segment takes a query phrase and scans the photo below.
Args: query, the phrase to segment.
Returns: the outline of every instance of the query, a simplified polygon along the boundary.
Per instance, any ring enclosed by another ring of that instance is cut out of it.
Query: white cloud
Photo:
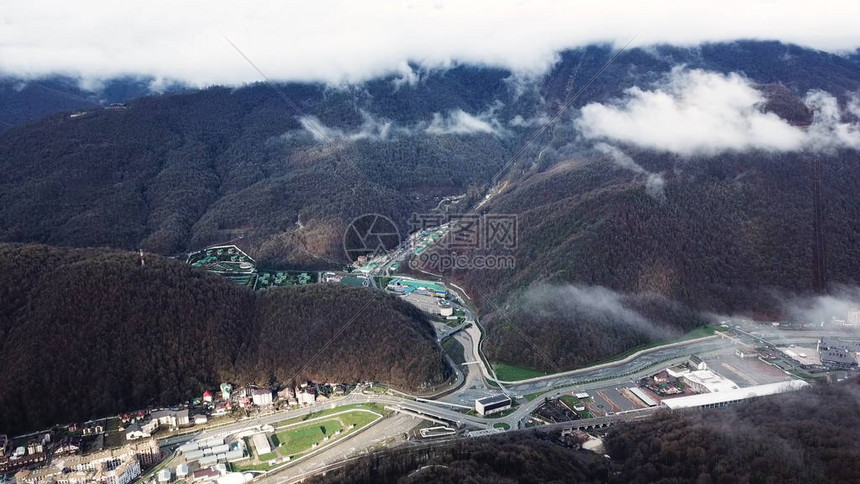
[[[393,122],[386,120],[380,120],[368,113],[362,111],[363,122],[359,129],[351,132],[347,132],[341,129],[327,126],[315,116],[309,116],[299,119],[303,129],[317,141],[323,142],[344,140],[349,141],[357,141],[367,139],[373,141],[380,141],[388,139],[392,132]]]
[[[500,106],[495,105],[486,111],[475,116],[459,109],[445,115],[434,113],[431,121],[422,121],[409,125],[399,125],[394,121],[377,117],[367,111],[361,111],[363,120],[360,126],[352,130],[325,125],[318,117],[312,115],[298,119],[302,129],[297,132],[285,133],[285,137],[293,137],[301,133],[312,136],[316,142],[343,141],[353,142],[362,140],[383,141],[396,138],[398,136],[410,136],[421,134],[433,136],[478,134],[482,133],[502,136],[506,134],[495,118],[495,112]]]
[[[440,135],[462,135],[482,133],[497,135],[502,135],[503,131],[498,122],[492,115],[492,111],[475,116],[459,109],[457,109],[445,116],[439,113],[434,113],[432,121],[424,130],[427,134],[439,136]]]
[[[843,148],[860,149],[860,124],[841,121],[842,116],[836,99],[828,93],[821,91],[814,91],[807,94],[805,101],[808,107],[814,110],[814,120],[808,131],[808,145],[813,149],[824,149]],[[857,103],[856,95],[849,102],[847,106],[848,111],[856,117]]]
[[[321,0],[310,2],[281,2],[269,0],[244,4],[222,0],[175,2],[164,0],[134,0],[108,3],[94,0],[29,2],[0,0],[0,72],[31,76],[59,73],[89,77],[111,77],[121,75],[147,75],[184,81],[194,85],[231,84],[260,81],[260,75],[224,41],[223,32],[272,79],[296,81],[359,81],[385,74],[402,74],[401,66],[409,60],[425,68],[462,63],[488,64],[527,73],[541,73],[556,60],[556,53],[562,49],[600,42],[623,44],[637,32],[636,46],[664,43],[692,45],[707,41],[726,41],[741,38],[780,40],[831,51],[856,48],[860,42],[855,20],[860,16],[860,3],[831,0],[817,2],[728,0],[721,2],[677,2],[672,0],[597,2],[570,5],[551,0],[489,0],[424,2],[371,0],[360,2]]]
[[[815,112],[814,123],[806,130],[793,126],[773,113],[762,112],[764,96],[746,79],[735,73],[726,75],[698,70],[686,70],[680,67],[674,69],[662,82],[651,90],[634,87],[627,90],[623,98],[607,104],[593,103],[584,106],[575,124],[586,138],[612,140],[641,147],[683,155],[710,155],[727,151],[744,151],[753,149],[778,152],[860,147],[860,132],[857,125],[842,122],[837,102],[831,95],[821,92],[810,92],[805,102]]]
[[[665,181],[660,174],[650,172],[637,163],[628,155],[618,148],[602,142],[595,145],[595,149],[604,154],[608,155],[615,164],[621,167],[632,171],[638,174],[642,174],[647,176],[646,183],[646,193],[653,198],[659,201],[665,201],[665,193],[664,191]]]
[[[569,318],[575,320],[592,320],[597,324],[609,325],[614,331],[635,331],[656,339],[665,339],[674,336],[673,330],[661,324],[656,323],[629,307],[625,302],[625,296],[602,286],[537,284],[528,288],[518,303],[526,312],[541,316],[557,318]]]
[[[860,119],[860,95],[855,94],[850,97],[847,107],[848,111],[856,118]]]
[[[723,151],[741,151],[751,149],[786,151],[799,149],[803,142],[803,132],[787,123],[775,114],[762,112],[758,107],[764,100],[763,95],[737,74],[725,75],[697,70],[684,70],[676,67],[661,86],[649,91],[634,87],[627,90],[624,98],[613,104],[590,103],[581,109],[581,117],[575,122],[586,138],[610,139],[652,149],[667,151],[683,155],[712,154]]]
[[[396,91],[397,90],[404,86],[414,87],[420,81],[420,75],[413,70],[409,63],[404,61],[398,66],[398,70],[401,75],[392,81]]]
[[[508,122],[509,125],[515,127],[527,127],[532,128],[541,127],[550,122],[551,118],[545,113],[541,113],[529,118],[525,118],[521,115],[517,115]]]
[[[653,198],[659,201],[663,201],[666,199],[665,190],[665,180],[661,174],[653,173],[649,173],[646,182],[646,193]]]

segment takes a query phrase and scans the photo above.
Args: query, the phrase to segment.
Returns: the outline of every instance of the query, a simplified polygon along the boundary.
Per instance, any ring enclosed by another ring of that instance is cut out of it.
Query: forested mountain
[[[154,79],[139,77],[122,77],[88,83],[80,80],[62,76],[52,76],[34,79],[26,79],[10,76],[0,77],[0,130],[60,112],[100,109],[112,103],[121,103],[134,98],[152,94],[155,86],[159,92],[177,92],[187,89],[179,84],[162,82],[156,85]]]
[[[387,77],[355,85],[287,84],[278,88],[308,116],[303,118],[267,84],[138,98],[122,110],[100,110],[73,119],[62,113],[0,132],[0,240],[72,246],[108,246],[172,254],[231,241],[262,262],[286,266],[333,267],[346,262],[340,241],[347,222],[366,212],[388,215],[406,232],[411,213],[431,211],[445,195],[468,194],[455,210],[473,209],[494,186],[493,195],[477,212],[516,215],[519,225],[515,270],[468,270],[453,275],[477,301],[489,329],[488,354],[495,359],[543,368],[575,366],[651,340],[677,334],[700,323],[700,312],[752,312],[776,315],[775,292],[810,293],[813,286],[813,157],[821,162],[825,270],[830,284],[856,284],[860,258],[855,242],[860,232],[858,152],[848,145],[787,149],[784,144],[760,147],[756,137],[725,150],[684,151],[690,132],[669,133],[674,151],[632,142],[619,142],[586,132],[583,107],[604,112],[631,106],[646,93],[688,89],[677,73],[713,76],[729,87],[753,90],[757,101],[739,112],[771,126],[782,123],[814,135],[817,123],[809,96],[818,92],[838,112],[832,122],[856,122],[854,97],[860,90],[860,65],[848,58],[775,42],[748,41],[692,47],[655,46],[625,50],[579,97],[574,97],[614,54],[608,46],[594,46],[563,52],[546,76],[524,76],[501,69],[461,65],[436,70],[412,66],[414,77]],[[608,287],[614,314],[597,307],[569,311],[559,303],[542,312],[518,309],[523,300],[555,300],[569,285],[581,294]],[[507,324],[511,317],[553,362],[521,351],[521,339]],[[568,103],[569,108],[548,131],[525,146],[532,134]],[[657,121],[633,125],[620,135],[632,139]],[[738,95],[704,97],[732,105]],[[623,325],[631,311],[643,324]]]
[[[406,388],[417,389],[445,381],[451,371],[445,364],[429,324],[418,309],[378,292],[329,284],[254,292],[214,275],[159,256],[150,255],[142,268],[135,253],[110,250],[52,248],[47,246],[1,244],[0,251],[0,347],[6,369],[0,378],[0,430],[11,433],[157,404],[172,404],[192,398],[224,381],[264,385],[312,379],[321,382],[383,381]]]
[[[562,447],[557,434],[521,433],[463,441],[433,448],[392,450],[363,459],[318,478],[314,482],[356,483],[361,482],[548,482],[663,483],[726,483],[730,482],[831,483],[857,482],[860,478],[860,430],[860,408],[856,398],[860,385],[855,381],[751,400],[732,408],[682,412],[662,412],[651,418],[610,428],[605,439],[609,459],[584,451]]]

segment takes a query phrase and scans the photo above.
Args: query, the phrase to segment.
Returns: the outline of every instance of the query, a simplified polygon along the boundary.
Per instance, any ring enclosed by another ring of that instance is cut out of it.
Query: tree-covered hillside
[[[253,292],[211,274],[162,257],[150,256],[141,268],[135,253],[110,250],[49,248],[41,245],[4,245],[0,245],[0,343],[5,369],[0,378],[0,407],[0,430],[11,433],[152,405],[179,403],[229,380],[239,385],[285,383],[309,379],[333,382],[381,381],[405,388],[416,389],[444,382],[451,373],[435,343],[432,327],[416,308],[374,291],[340,286],[320,285]]]
[[[812,156],[822,163],[823,230],[828,281],[833,284],[858,283],[858,155],[850,149],[774,151],[738,149],[689,156],[616,143],[638,168],[623,167],[577,127],[582,106],[598,102],[613,107],[683,69],[737,76],[763,96],[748,110],[786,120],[799,129],[809,127],[814,115],[804,101],[809,92],[825,91],[846,114],[860,86],[860,65],[848,58],[775,42],[746,41],[689,47],[655,46],[625,50],[579,97],[573,98],[614,54],[608,46],[592,46],[560,53],[558,61],[545,76],[529,77],[495,68],[459,65],[444,69],[416,68],[417,78],[412,84],[390,77],[347,86],[291,84],[278,87],[309,117],[303,119],[266,84],[139,98],[120,110],[99,110],[73,119],[62,113],[0,132],[0,240],[83,247],[102,246],[175,254],[217,243],[236,243],[259,261],[287,267],[336,267],[347,261],[341,243],[346,224],[362,213],[379,213],[391,217],[405,233],[411,214],[431,211],[447,195],[468,194],[454,210],[474,208],[497,180],[499,191],[477,211],[517,215],[519,226],[515,271],[473,270],[453,275],[475,297],[488,324],[490,340],[486,350],[495,359],[551,369],[533,356],[519,351],[520,335],[509,331],[496,307],[522,319],[523,330],[558,366],[578,365],[698,324],[696,311],[776,313],[774,293],[811,292],[813,255]],[[517,311],[515,305],[536,285],[567,286],[613,289],[623,301],[661,301],[638,306],[659,329],[655,331],[590,323],[613,318]],[[532,134],[568,103],[569,110],[521,152]],[[652,193],[650,173],[659,178],[660,197]]]

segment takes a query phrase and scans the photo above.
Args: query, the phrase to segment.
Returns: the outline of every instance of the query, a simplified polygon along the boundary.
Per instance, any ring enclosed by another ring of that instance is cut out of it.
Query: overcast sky
[[[196,85],[236,84],[261,80],[259,74],[223,39],[225,34],[269,77],[282,80],[341,82],[364,80],[375,76],[407,71],[409,61],[434,68],[454,62],[490,64],[538,74],[551,66],[558,50],[596,42],[610,42],[621,46],[638,33],[634,47],[658,43],[691,44],[747,38],[780,40],[834,52],[852,50],[860,46],[860,1],[738,1],[700,2],[663,0],[598,2],[526,1],[366,1],[244,2],[212,0],[177,3],[157,0],[108,2],[0,0],[0,69],[2,73],[29,77],[60,73],[97,79],[126,74],[171,78]]]

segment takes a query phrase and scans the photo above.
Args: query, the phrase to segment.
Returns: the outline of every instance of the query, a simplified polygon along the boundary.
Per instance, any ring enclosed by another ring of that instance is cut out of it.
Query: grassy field
[[[464,353],[464,349],[461,343],[459,343],[455,338],[449,338],[441,345],[445,351],[451,358],[453,362],[457,365],[461,365],[465,362]]]
[[[539,370],[517,366],[501,362],[493,362],[492,365],[496,373],[496,377],[503,381],[517,381],[546,375],[549,373]]]
[[[527,401],[531,401],[539,397],[544,394],[549,392],[549,390],[543,390],[545,391],[541,391],[528,394],[524,395],[524,397]]]
[[[493,427],[505,430],[509,430],[511,426],[506,423],[500,422],[494,424]]]
[[[378,404],[358,404],[317,412],[306,417],[308,419],[323,417],[323,419],[287,428],[275,433],[272,437],[272,441],[280,455],[285,457],[289,456],[294,457],[305,453],[311,450],[314,444],[323,445],[329,443],[324,438],[341,438],[347,434],[352,433],[376,420],[378,416],[372,413],[356,410],[363,409],[372,411],[382,414]],[[338,415],[331,415],[343,411],[348,412]],[[353,425],[355,426],[351,431],[349,427]],[[332,418],[324,418],[330,415]],[[341,434],[336,435],[339,430]]]
[[[622,353],[607,359],[592,363],[586,366],[591,366],[608,363],[621,360],[640,351],[666,345],[714,335],[718,329],[710,326],[702,326],[691,331],[673,340],[665,341],[658,341],[632,348]],[[516,366],[501,362],[493,362],[492,365],[495,370],[497,378],[503,381],[519,381],[551,374],[551,373],[529,368]]]
[[[364,409],[385,415],[387,413],[382,405],[371,403],[365,403],[363,404],[355,404],[339,406],[332,409],[327,409],[314,412],[306,415],[277,422],[272,425],[276,428],[328,415],[352,409]]]
[[[314,443],[322,443],[325,437],[333,437],[338,430],[345,430],[339,419],[333,419],[322,421],[314,422],[307,425],[277,433],[273,441],[276,439],[279,446],[280,455],[287,456],[303,453],[311,448]]]
[[[579,399],[571,395],[562,395],[559,399],[565,404],[572,410],[573,410],[574,406],[579,405],[580,403]]]
[[[594,365],[617,361],[625,358],[637,352],[669,344],[676,343],[713,335],[714,335],[718,329],[710,326],[702,326],[691,331],[675,339],[666,341],[658,341],[635,347],[611,358],[594,363]]]

